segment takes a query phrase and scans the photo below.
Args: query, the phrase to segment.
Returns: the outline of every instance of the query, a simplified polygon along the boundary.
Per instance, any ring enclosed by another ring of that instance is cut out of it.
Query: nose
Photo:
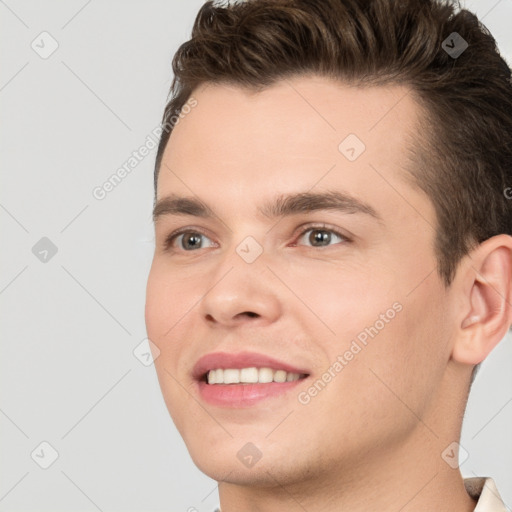
[[[229,258],[229,265],[226,265],[216,273],[200,305],[201,317],[212,326],[219,326],[232,327],[250,322],[262,325],[274,323],[282,313],[281,301],[275,291],[276,287],[275,278],[263,261],[254,262],[250,264],[246,263],[235,254],[239,261],[234,258]]]

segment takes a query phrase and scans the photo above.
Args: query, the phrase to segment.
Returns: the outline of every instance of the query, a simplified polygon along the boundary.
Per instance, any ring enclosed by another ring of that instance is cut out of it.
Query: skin
[[[303,76],[280,82],[257,93],[233,86],[206,84],[193,91],[198,105],[176,125],[165,150],[158,182],[157,200],[172,193],[199,198],[216,212],[217,218],[205,219],[184,215],[163,215],[155,221],[156,249],[147,285],[146,320],[148,335],[161,354],[154,361],[166,405],[198,469],[218,481],[222,512],[259,511],[472,511],[476,504],[465,491],[460,471],[449,466],[440,455],[459,437],[472,370],[505,335],[511,321],[511,237],[502,234],[485,241],[460,262],[453,284],[447,289],[438,275],[433,247],[435,214],[431,200],[406,179],[408,137],[421,125],[421,111],[406,86],[357,88],[316,76]],[[311,375],[291,392],[246,409],[214,406],[202,402],[190,373],[198,358],[213,351],[236,352],[254,350],[309,369]],[[380,215],[380,221],[367,214],[322,210],[275,219],[256,214],[258,206],[280,194],[341,190],[369,204]],[[299,403],[298,394],[306,390],[347,350],[359,333],[376,322],[395,302],[403,307],[325,387],[306,404]],[[201,248],[187,249],[176,239],[171,250],[164,249],[165,237],[183,226],[205,234]],[[332,234],[327,246],[315,246],[311,230],[301,236],[300,229],[311,223],[323,223],[349,237],[349,242]],[[352,163],[338,149],[340,142],[351,132],[364,142],[366,150]],[[264,252],[250,265],[235,250],[248,235],[259,242]],[[263,453],[261,459],[250,469],[240,462],[236,453],[249,441]]]

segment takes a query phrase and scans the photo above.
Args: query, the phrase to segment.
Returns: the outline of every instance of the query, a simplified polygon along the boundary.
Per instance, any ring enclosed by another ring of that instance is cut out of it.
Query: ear
[[[458,334],[452,350],[452,358],[457,362],[473,365],[479,364],[505,336],[512,322],[512,236],[502,234],[490,238],[479,245],[464,259],[459,270],[460,277],[457,281],[462,295]]]

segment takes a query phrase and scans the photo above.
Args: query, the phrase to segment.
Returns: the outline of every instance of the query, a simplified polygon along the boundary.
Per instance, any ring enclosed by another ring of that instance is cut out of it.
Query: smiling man
[[[155,364],[166,405],[198,469],[218,481],[221,512],[260,511],[348,511],[352,512],[505,511],[492,478],[462,479],[457,462],[462,419],[475,369],[506,334],[512,321],[512,211],[506,188],[512,184],[512,93],[510,70],[474,16],[445,2],[374,0],[252,0],[228,6],[203,5],[189,41],[175,55],[172,97],[165,112],[155,171],[155,254],[147,285],[146,325],[157,356]],[[195,108],[182,109],[192,99]]]

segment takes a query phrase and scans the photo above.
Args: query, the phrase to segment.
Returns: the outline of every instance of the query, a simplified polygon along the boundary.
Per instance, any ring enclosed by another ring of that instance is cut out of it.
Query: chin
[[[194,463],[200,470],[208,476],[218,481],[223,479],[230,473],[230,479],[234,478],[249,482],[253,481],[253,478],[268,478],[269,476],[266,472],[276,467],[276,463],[281,456],[282,448],[278,448],[279,452],[273,452],[272,442],[257,439],[249,433],[244,436],[231,437],[225,432],[220,433],[212,437],[184,437],[185,444]]]
[[[281,482],[280,472],[276,470],[276,464],[269,460],[265,461],[262,459],[252,467],[244,467],[236,458],[224,456],[216,460],[208,459],[203,455],[192,459],[194,463],[200,471],[217,482],[226,482],[239,485],[247,485],[259,487],[276,487],[277,481]]]

